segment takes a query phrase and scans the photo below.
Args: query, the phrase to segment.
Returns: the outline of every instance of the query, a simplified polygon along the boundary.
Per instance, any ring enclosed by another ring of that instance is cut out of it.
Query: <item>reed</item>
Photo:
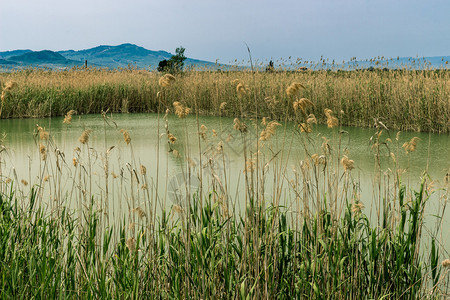
[[[341,126],[347,113],[341,113],[330,103],[316,102],[310,81],[301,81],[305,88],[295,84],[291,73],[275,74],[253,74],[258,80],[248,80],[247,74],[187,73],[174,80],[166,76],[162,81],[153,74],[140,72],[129,76],[141,76],[146,99],[151,102],[150,89],[155,95],[157,113],[166,112],[157,131],[158,143],[167,145],[156,156],[157,178],[148,178],[147,168],[134,157],[132,132],[117,126],[117,144],[94,150],[89,141],[92,129],[83,130],[72,156],[55,144],[50,133],[40,126],[36,127],[36,156],[41,158],[38,179],[20,182],[8,168],[4,156],[0,156],[0,290],[3,298],[162,298],[321,299],[325,298],[350,299],[395,299],[444,298],[450,295],[449,254],[444,247],[442,221],[449,193],[448,184],[439,187],[440,207],[434,228],[424,222],[433,185],[425,173],[416,190],[403,183],[399,165],[392,159],[402,151],[413,152],[421,143],[416,137],[402,146],[397,138],[397,154],[389,153],[385,168],[383,163],[384,121],[376,125],[372,148],[377,161],[374,172],[378,179],[373,191],[379,196],[376,202],[361,197],[358,181],[352,173],[359,162],[353,160],[349,148],[343,147]],[[241,140],[241,169],[231,171],[225,158],[229,147],[217,135],[218,128],[209,128],[199,123],[198,116],[206,111],[204,105],[216,105],[210,110],[232,115],[239,110],[239,116],[233,120],[234,138]],[[176,158],[184,186],[171,205],[166,201],[169,176],[158,169],[161,155]],[[268,102],[281,101],[272,108],[289,112],[274,119],[271,110],[258,110],[258,118],[249,119],[255,99],[264,99],[271,86],[267,80],[277,87]],[[300,140],[305,150],[304,158],[291,170],[289,164],[294,139]],[[172,130],[169,114],[182,118],[186,129],[184,137]],[[197,138],[193,139],[187,134],[187,114],[196,114]],[[328,123],[329,137],[313,135],[318,120]],[[230,178],[242,175],[245,181],[243,188],[232,189]],[[206,102],[202,92],[212,87],[217,95]],[[115,76],[122,78],[122,73],[108,72],[97,76],[104,80]],[[79,107],[68,107],[64,114],[67,120],[72,110],[82,113]],[[198,154],[188,147],[188,140],[196,140]],[[24,88],[17,78],[18,86],[8,97],[19,97],[14,94]],[[119,166],[120,174],[109,171],[113,162]],[[183,87],[188,90],[181,94],[195,99],[176,97]],[[285,76],[285,82],[271,82],[278,76]],[[321,78],[324,72],[303,75]],[[243,76],[238,83],[229,79],[238,75]],[[107,125],[110,121],[104,111],[101,116]],[[129,152],[117,153],[115,148],[127,148]],[[69,77],[81,72],[77,70],[65,73]],[[222,93],[230,93],[234,97],[221,98]],[[201,78],[218,81],[202,83]],[[253,81],[258,87],[244,85]],[[121,199],[117,207],[112,199]],[[287,132],[288,124],[296,129]],[[51,77],[58,73],[42,73]]]
[[[203,115],[242,117],[241,113],[250,118],[258,106],[259,113],[280,121],[286,117],[290,120],[294,120],[298,103],[285,111],[285,104],[293,97],[305,98],[315,104],[310,112],[319,117],[317,121],[324,125],[331,119],[323,115],[325,108],[333,111],[342,125],[374,127],[374,117],[391,129],[448,133],[450,126],[450,110],[449,106],[450,88],[450,72],[446,70],[399,70],[311,71],[257,72],[243,71],[215,72],[207,70],[184,72],[176,81],[168,74],[161,78],[158,73],[131,69],[122,70],[76,69],[60,71],[50,71],[29,69],[0,74],[0,86],[2,86],[2,118],[57,116],[63,116],[72,109],[79,114],[99,113],[103,111],[118,112],[157,112],[159,100],[157,94],[162,86],[167,91],[165,97],[177,101],[184,100],[186,107],[193,107],[197,104],[199,113]],[[251,82],[257,82],[251,86],[245,85]]]

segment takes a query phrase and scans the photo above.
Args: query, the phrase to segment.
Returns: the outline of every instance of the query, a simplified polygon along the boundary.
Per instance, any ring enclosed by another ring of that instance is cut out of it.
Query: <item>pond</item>
[[[247,121],[247,132],[243,135],[233,128],[233,118],[200,117],[198,121],[194,115],[182,120],[170,114],[166,121],[162,115],[150,114],[119,114],[105,118],[100,115],[75,116],[70,124],[63,124],[63,118],[0,120],[0,130],[3,135],[2,174],[3,180],[10,178],[16,182],[15,186],[34,185],[45,186],[45,175],[55,178],[43,199],[72,198],[80,192],[77,187],[83,181],[92,194],[111,203],[108,209],[112,215],[119,216],[137,204],[141,204],[152,198],[156,188],[159,207],[169,208],[174,204],[181,204],[187,186],[196,188],[199,178],[214,178],[234,197],[234,211],[240,211],[244,206],[245,192],[246,162],[242,151],[247,148],[247,161],[254,159],[256,150],[261,152],[260,161],[265,163],[264,193],[269,200],[275,193],[271,185],[281,178],[286,181],[281,187],[280,198],[284,204],[295,199],[288,182],[299,173],[302,162],[307,155],[323,155],[324,141],[335,157],[327,162],[342,170],[340,160],[343,155],[354,161],[354,168],[349,176],[351,180],[358,183],[358,189],[367,214],[376,214],[376,203],[385,196],[377,192],[377,184],[387,185],[392,184],[395,178],[395,167],[401,170],[402,183],[406,184],[409,190],[419,188],[424,171],[432,182],[434,192],[430,200],[430,209],[426,217],[430,224],[436,222],[430,217],[443,208],[448,186],[446,176],[450,170],[450,140],[448,135],[424,133],[400,132],[384,130],[379,139],[379,147],[372,147],[377,139],[375,128],[369,129],[343,127],[339,129],[318,125],[307,135],[298,132],[293,124],[277,126],[276,134],[256,148],[263,125],[257,131],[253,121]],[[37,124],[49,132],[52,138],[49,144],[35,135]],[[415,152],[406,153],[402,145],[415,137],[419,138]],[[85,129],[91,130],[88,144],[81,144],[78,139]],[[44,144],[49,152],[44,162],[39,147],[40,142]],[[203,188],[204,196],[218,187],[208,183]],[[145,166],[146,181],[138,180],[141,166]],[[127,130],[132,142],[127,144],[120,129]],[[445,212],[443,228],[450,226],[450,214]],[[166,129],[176,138],[175,144],[168,143]],[[86,169],[77,173],[73,158]],[[81,174],[89,171],[91,175],[87,180]],[[77,203],[69,202],[66,206],[77,207]],[[376,161],[378,148],[380,163]],[[204,132],[204,136],[199,136],[198,131]],[[223,152],[218,151],[218,147],[223,147]],[[133,182],[133,171],[137,182]],[[43,204],[53,206],[48,203],[44,199]],[[341,175],[337,180],[343,180]]]

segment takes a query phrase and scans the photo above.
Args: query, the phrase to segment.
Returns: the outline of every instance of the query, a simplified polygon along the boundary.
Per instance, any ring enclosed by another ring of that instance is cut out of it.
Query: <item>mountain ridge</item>
[[[169,59],[172,55],[171,53],[163,50],[156,51],[147,49],[130,43],[125,43],[116,46],[102,45],[91,48],[80,50],[62,50],[58,51],[44,50],[40,51],[24,50],[16,50],[0,52],[0,67],[16,67],[39,66],[54,68],[64,68],[84,65],[86,61],[91,66],[111,68],[120,68],[132,66],[144,69],[156,69],[160,61],[165,59]],[[195,67],[206,66],[211,67],[217,64],[207,61],[187,58],[185,62],[185,66],[191,66]]]
[[[131,43],[124,43],[116,46],[103,45],[81,50],[65,50],[53,51],[49,50],[35,51],[28,49],[22,49],[0,52],[0,69],[24,68],[32,66],[35,67],[44,67],[54,69],[60,69],[77,66],[84,66],[86,61],[89,66],[104,68],[126,68],[131,66],[141,69],[146,69],[155,70],[161,60],[168,59],[174,54],[163,50],[154,51]],[[283,65],[275,66],[276,69],[293,70],[297,68],[304,67],[315,70],[324,69],[339,69],[344,70],[378,68],[387,68],[391,69],[400,68],[404,68],[421,69],[430,67],[433,68],[450,68],[448,64],[450,60],[450,56],[434,56],[432,57],[398,57],[395,59],[385,59],[357,60],[353,59],[343,64],[331,64],[327,62],[312,64],[301,64]],[[229,69],[230,65],[219,64],[207,61],[190,58],[186,58],[185,66],[199,69],[203,67],[209,69]],[[264,70],[266,66],[260,66],[258,70]],[[242,66],[243,70],[249,66]]]

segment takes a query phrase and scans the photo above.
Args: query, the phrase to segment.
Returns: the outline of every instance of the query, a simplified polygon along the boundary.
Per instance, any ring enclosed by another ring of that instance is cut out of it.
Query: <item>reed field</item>
[[[311,71],[257,72],[243,71],[237,72],[189,71],[178,75],[173,87],[167,92],[170,99],[184,103],[190,107],[197,105],[197,111],[203,115],[241,117],[242,110],[247,117],[253,117],[257,106],[260,114],[282,121],[287,116],[289,120],[295,119],[295,113],[284,90],[293,82],[298,82],[305,86],[300,96],[311,100],[315,105],[311,112],[317,116],[318,123],[327,122],[322,113],[326,107],[339,115],[340,125],[374,127],[375,118],[391,129],[448,133],[450,128],[450,73],[447,69],[435,70],[389,70],[375,69],[371,70],[339,71]],[[0,87],[11,81],[17,83],[17,87],[8,94],[8,101],[2,101],[2,118],[62,116],[69,110],[74,110],[80,114],[99,113],[103,111],[116,112],[156,112],[158,107],[159,73],[141,70],[125,69],[112,71],[97,69],[76,69],[60,71],[52,71],[27,69],[23,70],[0,74]],[[237,81],[242,83],[251,97],[242,100],[237,97],[235,91]],[[227,108],[220,110],[220,105],[225,102]]]
[[[90,145],[91,128],[80,131],[75,149],[61,149],[47,129],[38,125],[29,138],[36,140],[34,154],[39,160],[38,175],[23,180],[7,163],[8,147],[2,142],[0,157],[0,292],[2,299],[60,298],[187,299],[443,299],[450,297],[450,254],[443,244],[449,233],[443,222],[449,195],[449,177],[433,182],[424,170],[415,187],[402,178],[402,168],[396,158],[401,153],[412,154],[421,143],[417,137],[403,142],[400,135],[386,135],[386,128],[449,133],[449,114],[450,76],[448,72],[427,71],[289,72],[276,73],[228,72],[190,72],[174,76],[134,70],[111,71],[93,70],[76,70],[56,72],[27,70],[0,75],[3,90],[1,118],[65,115],[64,126],[70,126],[74,115],[97,113],[105,127],[116,125],[117,143],[95,149]],[[369,142],[374,160],[373,199],[363,199],[349,145],[344,144],[343,124],[373,127],[373,135]],[[133,137],[124,124],[115,124],[110,112],[153,112],[158,114],[158,126],[151,129],[156,137],[158,153],[151,165],[142,165],[133,152]],[[233,139],[241,141],[241,169],[228,169],[225,157],[229,147],[225,141],[215,139],[220,128],[207,128],[197,117],[204,114],[233,118]],[[168,174],[162,171],[163,157],[171,157],[179,163],[179,172],[186,183],[183,195],[173,202],[167,202]],[[289,162],[294,140],[301,141],[305,154],[292,170]],[[176,134],[169,119],[173,114],[186,124],[185,135]],[[188,135],[186,116],[196,118],[196,136]],[[318,122],[328,126],[327,136],[314,135]],[[229,177],[242,177],[242,186],[232,188]],[[112,164],[120,165],[120,172],[112,172]],[[196,144],[195,151],[186,146],[193,140]],[[296,128],[292,132],[285,130],[288,123]],[[156,177],[149,177],[149,169],[156,170]],[[437,210],[431,212],[431,195]],[[118,155],[119,148],[127,150],[126,155]],[[112,199],[122,199],[119,207]]]

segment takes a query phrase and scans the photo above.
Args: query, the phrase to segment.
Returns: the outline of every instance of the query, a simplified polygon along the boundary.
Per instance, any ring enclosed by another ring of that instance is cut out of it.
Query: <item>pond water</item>
[[[181,120],[172,115],[168,116],[168,129],[177,139],[173,145],[168,143],[164,118],[155,114],[120,114],[108,117],[107,122],[99,115],[74,116],[71,124],[63,124],[63,118],[0,120],[0,130],[3,135],[4,150],[1,154],[3,179],[12,178],[18,187],[22,179],[31,184],[41,184],[45,174],[58,178],[58,187],[50,187],[50,200],[57,193],[68,195],[77,194],[72,185],[80,184],[81,175],[74,170],[72,157],[84,162],[84,167],[91,166],[92,181],[88,184],[94,193],[112,201],[116,216],[130,208],[129,197],[136,197],[138,202],[144,202],[152,197],[145,194],[144,189],[133,191],[131,179],[122,174],[138,172],[140,164],[146,167],[148,179],[145,183],[151,195],[158,185],[159,205],[167,207],[178,201],[185,188],[186,177],[191,178],[190,186],[195,186],[200,168],[204,177],[217,176],[226,187],[229,193],[236,195],[236,199],[244,198],[243,190],[246,164],[243,155],[244,148],[256,151],[255,144],[262,127],[256,132],[253,121],[248,121],[245,141],[233,127],[233,118],[200,117],[198,124],[194,115]],[[379,200],[382,195],[377,195],[375,186],[378,179],[376,153],[373,148],[375,129],[348,128],[330,129],[325,126],[316,126],[308,138],[294,130],[294,124],[277,127],[277,133],[260,147],[262,160],[267,162],[268,186],[274,181],[274,170],[286,169],[285,176],[295,176],[295,170],[299,171],[301,161],[306,158],[305,147],[311,155],[315,153],[320,154],[325,137],[333,152],[347,155],[355,164],[350,176],[360,184],[361,199],[369,213],[373,202]],[[384,131],[380,137],[381,174],[389,174],[395,164],[389,153],[394,153],[399,168],[403,169],[402,180],[410,189],[418,189],[425,170],[433,183],[435,192],[430,199],[430,216],[443,207],[445,192],[449,188],[445,178],[450,170],[450,139],[448,135],[404,132],[397,136],[397,131]],[[33,135],[37,124],[46,129],[52,137],[52,143],[46,146],[52,152],[58,148],[60,161],[56,162],[56,156],[49,153],[46,162],[42,161],[39,151],[39,138]],[[407,154],[402,147],[403,143],[410,141],[414,136],[420,139],[414,152]],[[92,129],[88,144],[82,145],[78,139],[85,129]],[[132,139],[128,146],[124,140],[120,129],[126,129]],[[286,184],[282,193],[283,200],[293,198]],[[204,139],[197,134],[198,128],[202,123],[206,126]],[[191,176],[187,175],[185,156],[190,156]],[[450,215],[445,213],[444,229],[450,225]],[[223,155],[217,155],[219,142],[223,147]],[[243,203],[235,203],[235,210],[241,210]],[[60,164],[60,172],[67,175],[59,175],[55,163]],[[105,173],[110,184],[105,188]],[[339,165],[339,159],[327,163]],[[143,186],[144,182],[135,182],[136,187]],[[205,191],[216,187],[210,185],[204,187]],[[92,150],[86,155],[87,146]],[[123,176],[120,184],[115,182]],[[268,197],[272,193],[268,187]],[[172,150],[179,153],[178,158]],[[67,205],[76,207],[72,202]],[[158,152],[158,134],[160,141]],[[109,149],[108,159],[105,153]]]

